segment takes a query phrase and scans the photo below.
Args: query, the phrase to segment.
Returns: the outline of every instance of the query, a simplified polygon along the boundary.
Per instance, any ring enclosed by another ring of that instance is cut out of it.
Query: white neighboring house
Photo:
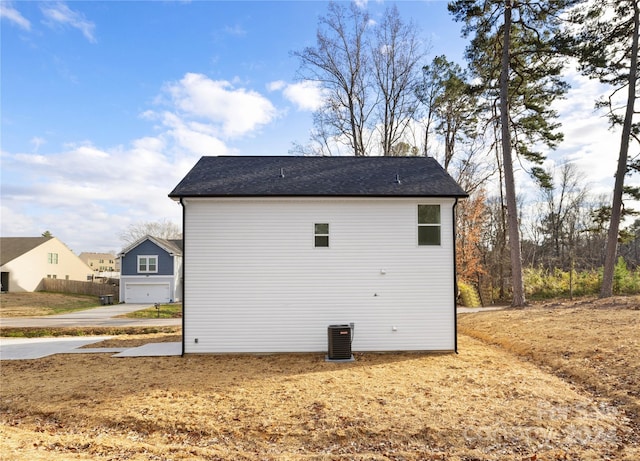
[[[1,237],[0,242],[0,266],[2,291],[19,292],[31,292],[39,290],[42,278],[63,279],[77,281],[86,281],[91,279],[92,269],[87,265],[61,241],[54,237]]]
[[[203,157],[169,195],[183,206],[184,246],[183,353],[292,352],[326,352],[328,325],[354,323],[352,351],[456,351],[455,205],[467,195],[433,158],[418,157]]]
[[[182,287],[181,283],[182,271],[182,240],[168,240],[147,235],[126,248],[119,254],[120,264],[120,300],[126,303],[167,303],[181,300]]]
[[[119,266],[119,260],[114,253],[81,252],[78,257],[92,269],[94,279],[105,279],[107,278],[118,279],[120,275]]]

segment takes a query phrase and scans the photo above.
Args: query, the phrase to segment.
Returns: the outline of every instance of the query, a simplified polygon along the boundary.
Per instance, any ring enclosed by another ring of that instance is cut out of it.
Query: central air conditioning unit
[[[330,325],[328,328],[328,350],[327,361],[354,361],[351,349],[353,328],[352,325],[348,325]]]

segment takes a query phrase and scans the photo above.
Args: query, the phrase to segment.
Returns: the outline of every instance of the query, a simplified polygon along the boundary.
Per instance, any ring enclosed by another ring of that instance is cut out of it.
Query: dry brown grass
[[[637,434],[619,406],[609,400],[597,398],[534,363],[461,334],[458,355],[400,354],[358,354],[355,363],[327,363],[320,354],[194,356],[158,358],[113,358],[106,355],[60,355],[38,360],[2,362],[2,385],[0,391],[0,448],[3,460],[386,460],[640,460]],[[511,330],[531,312],[536,323],[546,312],[528,311],[472,314],[461,320],[467,330],[492,320],[496,331]],[[146,341],[144,337],[131,336],[113,339],[101,346],[134,346]],[[583,325],[584,315],[568,315],[564,321]],[[540,347],[555,335],[550,329],[545,337],[539,339]],[[620,311],[606,310],[614,319]]]
[[[108,354],[60,355],[42,359],[1,363],[0,410],[0,460],[336,460],[341,459],[372,460],[639,460],[638,401],[640,310],[636,299],[620,298],[612,305],[597,301],[558,304],[460,316],[460,355],[398,354],[357,354],[357,362],[346,364],[325,363],[323,355],[211,355],[159,358],[112,358]],[[124,335],[99,344],[103,347],[131,347],[151,342],[180,340],[176,334]]]
[[[0,294],[0,317],[23,317],[48,315],[95,307],[99,306],[99,300],[97,296],[79,295],[43,292],[11,292]]]

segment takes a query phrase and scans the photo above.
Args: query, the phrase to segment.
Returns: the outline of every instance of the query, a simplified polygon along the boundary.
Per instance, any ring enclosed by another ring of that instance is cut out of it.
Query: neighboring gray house
[[[183,353],[268,352],[326,352],[328,325],[355,324],[352,346],[354,351],[427,350],[456,351],[455,206],[466,194],[433,158],[419,157],[202,157],[169,195],[183,206],[184,246]]]
[[[165,303],[179,301],[181,297],[182,289],[181,279],[182,275],[182,240],[167,240],[147,235],[125,249],[119,254],[120,262],[120,300],[126,303]]]

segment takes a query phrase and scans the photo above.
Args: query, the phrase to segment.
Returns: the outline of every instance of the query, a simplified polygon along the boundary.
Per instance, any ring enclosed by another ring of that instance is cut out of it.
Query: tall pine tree
[[[535,146],[555,148],[562,139],[556,112],[551,109],[551,103],[566,92],[568,86],[559,78],[563,65],[556,48],[556,34],[560,26],[558,19],[559,15],[573,0],[543,0],[536,2],[513,0],[457,0],[449,3],[449,9],[456,19],[464,22],[463,35],[473,37],[466,53],[470,66],[482,83],[489,106],[497,103],[499,107],[499,120],[504,174],[510,256],[512,271],[513,307],[523,307],[526,302],[522,272],[520,237],[514,173],[514,154],[531,164],[530,172],[542,185],[549,186],[550,178],[540,166],[545,157]]]
[[[632,138],[640,143],[640,122],[634,109],[637,98],[638,66],[640,15],[640,0],[600,0],[596,2],[585,2],[571,14],[572,23],[579,24],[578,32],[571,38],[570,43],[579,60],[581,71],[586,75],[597,79],[613,89],[609,97],[598,102],[597,106],[605,109],[612,127],[622,127],[619,153],[607,240],[601,297],[610,297],[613,293],[613,279],[616,262],[620,223],[623,213],[623,194],[625,190],[624,180],[629,170],[640,170],[640,165],[636,162],[629,162],[629,148]],[[626,188],[637,198],[639,194],[638,188]]]

